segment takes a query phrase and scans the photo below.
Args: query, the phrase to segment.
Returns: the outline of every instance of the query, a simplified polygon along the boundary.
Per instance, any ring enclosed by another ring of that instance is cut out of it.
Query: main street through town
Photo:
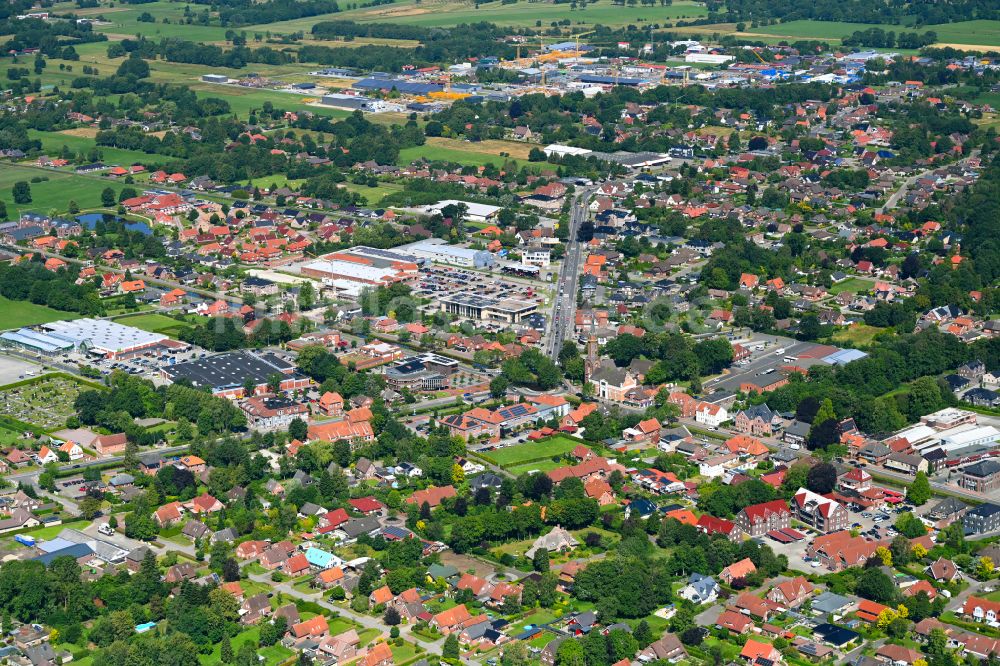
[[[573,330],[575,316],[577,291],[579,282],[580,263],[583,252],[583,245],[578,238],[579,228],[589,215],[589,198],[596,188],[591,187],[582,190],[575,196],[570,212],[567,245],[555,291],[547,351],[550,359],[557,360],[567,334]]]

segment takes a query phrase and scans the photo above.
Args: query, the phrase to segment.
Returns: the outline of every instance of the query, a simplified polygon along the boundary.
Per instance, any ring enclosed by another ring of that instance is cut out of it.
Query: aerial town
[[[1000,651],[1000,8],[985,0],[928,3],[731,0],[254,0],[7,0],[0,12],[0,665],[101,666],[997,666]]]

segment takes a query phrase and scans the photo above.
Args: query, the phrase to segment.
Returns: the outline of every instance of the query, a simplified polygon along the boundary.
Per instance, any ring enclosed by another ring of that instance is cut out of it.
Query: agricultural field
[[[79,383],[62,376],[54,375],[40,378],[37,380],[7,388],[0,392],[0,413],[26,423],[48,430],[60,428],[65,424],[67,418],[75,414],[73,403],[84,387]]]
[[[541,441],[521,444],[488,452],[484,456],[503,468],[511,467],[534,461],[538,461],[566,454],[573,450],[580,442],[568,437],[558,435]]]
[[[67,170],[45,169],[20,165],[4,164],[0,171],[0,200],[6,204],[8,218],[15,219],[23,212],[32,212],[65,214],[70,200],[75,201],[82,210],[101,207],[101,192],[108,187],[112,188],[116,193],[126,185],[92,175],[79,175]],[[24,205],[13,202],[12,186],[19,181],[29,182],[32,200]],[[46,179],[39,182],[30,182],[34,178]]]
[[[54,321],[80,318],[79,314],[71,312],[66,312],[25,301],[12,301],[0,295],[0,310],[3,314],[1,326],[5,329],[11,329],[37,325]]]
[[[397,163],[402,166],[422,158],[432,161],[436,160],[454,162],[462,165],[481,166],[492,164],[499,167],[510,158],[498,156],[492,144],[505,143],[496,141],[475,143],[447,139],[445,143],[434,142],[434,138],[430,138],[425,145],[406,148],[400,151]],[[517,160],[518,166],[527,165],[529,169],[538,170],[549,167],[554,170],[558,167],[547,162],[531,162],[524,159]],[[481,147],[479,143],[487,143],[487,147]]]
[[[648,22],[661,24],[680,19],[706,16],[706,8],[702,5],[684,1],[676,2],[669,6],[638,6],[630,7],[611,4],[608,0],[601,0],[582,9],[573,9],[569,3],[540,3],[519,2],[513,5],[496,2],[482,3],[476,8],[468,3],[449,0],[442,2],[418,2],[414,0],[344,12],[314,19],[331,19],[406,24],[430,27],[446,27],[466,23],[486,21],[504,26],[529,27],[567,20],[578,26],[596,25],[618,26]]]
[[[994,49],[1000,45],[1000,21],[980,20],[923,26],[919,28],[910,28],[906,26],[878,25],[855,23],[802,20],[755,28],[740,34],[748,36],[768,36],[792,39],[815,39],[838,40],[855,32],[876,28],[897,32],[936,32],[938,36],[937,46],[952,46],[956,48],[966,48],[979,47],[983,50]],[[710,32],[713,26],[701,26],[705,32]]]

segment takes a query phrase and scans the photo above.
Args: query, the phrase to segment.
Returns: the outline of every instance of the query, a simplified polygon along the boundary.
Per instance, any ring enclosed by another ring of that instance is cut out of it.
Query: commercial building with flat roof
[[[479,250],[432,242],[419,242],[407,247],[408,252],[419,259],[426,259],[438,263],[467,267],[482,268],[492,268],[496,262],[493,254],[484,250]]]
[[[440,302],[440,310],[471,319],[498,321],[509,323],[517,323],[537,310],[537,303],[530,301],[525,301],[514,299],[505,299],[501,300],[472,294],[458,294],[458,295],[442,298]]]
[[[484,222],[493,219],[500,211],[501,207],[478,203],[456,200],[443,200],[438,203],[426,206],[424,210],[428,213],[440,213],[449,206],[454,205],[460,205],[464,206],[466,210],[465,215],[466,220]]]
[[[44,324],[39,331],[25,329],[2,335],[4,343],[46,353],[55,353],[72,349],[76,349],[110,358],[122,357],[155,347],[168,340],[167,336],[116,323],[108,320],[86,318],[70,321],[58,321]]]
[[[347,281],[364,285],[385,286],[393,283],[418,278],[419,268],[413,257],[366,247],[360,247],[349,250],[328,254],[302,265],[300,270],[303,275],[323,280],[325,284],[332,284],[338,281]]]
[[[44,354],[59,354],[74,349],[74,342],[25,328],[16,331],[9,331],[0,335],[0,345],[28,350]]]
[[[444,389],[450,385],[450,377],[458,370],[459,364],[456,360],[433,353],[428,353],[418,356],[412,356],[401,360],[398,364],[386,368],[384,373],[388,387],[397,390],[407,389],[420,391]]]
[[[161,377],[173,382],[183,379],[190,381],[192,386],[199,389],[208,388],[217,396],[233,398],[244,398],[244,385],[248,378],[255,383],[255,393],[267,393],[269,379],[276,374],[281,376],[280,389],[286,391],[306,389],[312,381],[297,371],[294,364],[271,352],[258,353],[247,351],[235,351],[222,353],[161,368]]]

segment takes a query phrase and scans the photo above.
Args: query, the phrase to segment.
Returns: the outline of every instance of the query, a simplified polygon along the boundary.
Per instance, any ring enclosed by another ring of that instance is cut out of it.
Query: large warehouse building
[[[197,359],[161,368],[161,377],[171,381],[186,379],[196,388],[209,388],[216,396],[232,398],[244,397],[244,385],[249,378],[256,384],[255,393],[266,393],[269,379],[276,374],[281,376],[280,390],[287,391],[309,388],[311,380],[297,371],[294,364],[282,357],[270,352],[258,353],[246,351],[233,351]]]
[[[120,324],[109,320],[85,318],[69,321],[58,321],[45,324],[39,330],[25,329],[5,333],[0,337],[5,345],[18,347],[45,354],[52,354],[75,350],[83,351],[108,358],[121,358],[136,354],[166,344],[183,347],[188,345],[170,340],[167,336]]]
[[[350,291],[351,285],[359,289],[365,286],[386,286],[393,283],[415,279],[419,276],[418,258],[411,255],[361,246],[353,249],[328,254],[303,264],[300,269],[303,275],[322,280],[325,284]]]

